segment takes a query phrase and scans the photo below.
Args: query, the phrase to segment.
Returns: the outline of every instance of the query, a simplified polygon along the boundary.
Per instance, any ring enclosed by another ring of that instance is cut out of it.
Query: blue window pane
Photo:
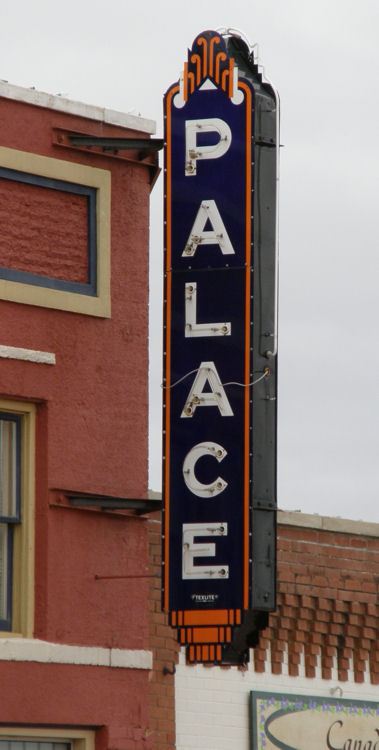
[[[8,610],[8,526],[5,524],[0,524],[0,621],[4,621],[7,620]],[[0,741],[0,746],[1,750],[10,750],[7,748],[3,748]]]
[[[8,419],[0,418],[0,516],[5,517],[15,517],[17,514],[17,422],[13,419]]]

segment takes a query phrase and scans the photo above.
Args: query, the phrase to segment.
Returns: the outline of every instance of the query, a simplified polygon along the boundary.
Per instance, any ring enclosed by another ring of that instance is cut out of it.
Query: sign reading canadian
[[[321,750],[379,750],[379,702],[351,700],[277,693],[251,692],[251,750]]]
[[[196,38],[179,83],[172,85],[165,96],[165,197],[164,436],[163,604],[187,649],[188,661],[226,661],[228,644],[232,644],[235,626],[257,629],[257,617],[252,627],[251,613],[267,612],[275,607],[276,410],[276,165],[277,99],[271,86],[264,84],[245,41],[233,34],[205,31]]]

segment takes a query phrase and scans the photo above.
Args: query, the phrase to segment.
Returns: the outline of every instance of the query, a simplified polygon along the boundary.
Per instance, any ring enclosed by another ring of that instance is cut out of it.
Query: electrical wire
[[[220,384],[224,387],[230,385],[234,385],[242,387],[252,387],[269,375],[269,370],[267,367],[260,377],[253,381],[247,384],[232,381]]]
[[[265,368],[264,372],[260,376],[260,377],[247,384],[242,383],[234,381],[225,382],[220,384],[224,387],[234,385],[240,387],[252,387],[262,380],[270,374],[270,368]],[[162,382],[161,388],[165,390],[170,390],[183,381],[188,377],[193,374],[198,374],[202,368],[197,368],[190,371],[169,386],[165,386]]]
[[[163,389],[167,389],[167,390],[171,389],[180,383],[184,380],[191,375],[195,373],[197,374],[200,370],[200,368],[195,368],[197,369],[192,370],[179,379],[169,386],[165,386],[162,382],[161,387]]]

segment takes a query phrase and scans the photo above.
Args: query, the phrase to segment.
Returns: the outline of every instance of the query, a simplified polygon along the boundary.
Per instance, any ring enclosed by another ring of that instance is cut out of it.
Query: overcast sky
[[[379,522],[378,291],[379,261],[378,257],[379,91],[379,0],[232,0],[133,2],[129,0],[66,0],[62,5],[46,0],[2,0],[0,7],[0,79],[157,120],[157,134],[162,134],[162,95],[180,73],[188,47],[199,32],[208,28],[230,27],[242,30],[252,44],[259,43],[260,62],[280,93],[281,107],[280,262],[279,374],[279,507]],[[152,194],[151,247],[151,488],[160,489],[161,373],[162,179]]]

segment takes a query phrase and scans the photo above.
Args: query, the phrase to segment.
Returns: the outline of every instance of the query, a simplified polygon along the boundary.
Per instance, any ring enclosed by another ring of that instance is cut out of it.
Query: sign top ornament
[[[184,65],[184,70],[180,82],[180,91],[183,101],[186,102],[191,94],[197,89],[204,88],[218,87],[223,89],[232,100],[235,95],[238,82],[238,71],[233,57],[229,57],[225,41],[221,35],[214,31],[208,31],[202,33],[197,37],[188,53],[188,60]]]

